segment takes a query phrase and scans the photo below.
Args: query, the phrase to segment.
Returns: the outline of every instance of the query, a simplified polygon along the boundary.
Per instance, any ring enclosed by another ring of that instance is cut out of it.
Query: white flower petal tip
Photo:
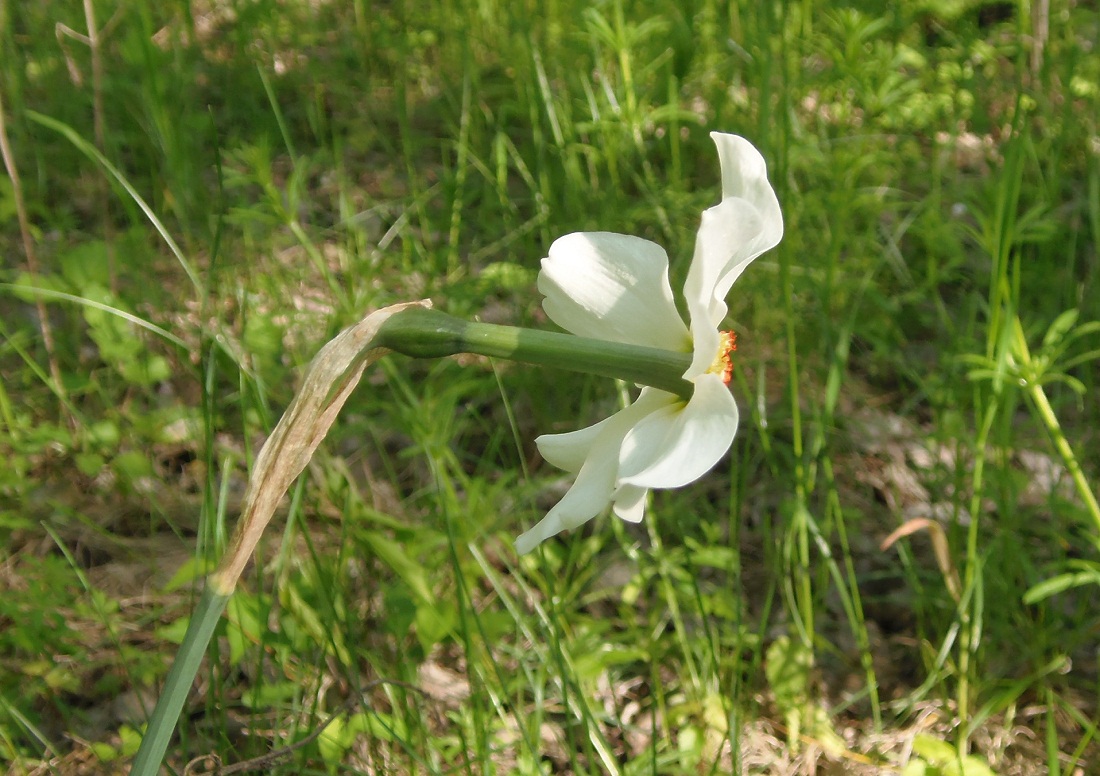
[[[649,489],[623,483],[616,491],[613,503],[613,511],[616,516],[628,522],[639,523],[643,518]]]
[[[722,200],[733,198],[745,199],[759,211],[768,231],[770,244],[764,250],[774,247],[782,237],[782,215],[776,195],[767,177],[767,165],[759,151],[745,138],[732,134],[712,132],[711,136],[718,150],[722,175]]]
[[[544,541],[552,537],[564,529],[563,527],[551,525],[544,519],[532,529],[522,534],[516,539],[514,544],[517,554],[522,555],[528,554]]]
[[[732,338],[717,331],[727,312],[725,298],[736,279],[757,256],[778,244],[784,231],[779,202],[768,179],[765,159],[750,142],[736,135],[713,132],[721,169],[722,201],[704,212],[683,292],[690,321],[686,326],[679,314],[668,281],[668,258],[662,247],[639,237],[603,232],[569,234],[553,242],[537,281],[546,314],[558,325],[575,335],[691,353],[693,361],[683,377],[695,387],[689,400],[652,388],[645,388],[630,406],[594,426],[575,432],[538,437],[537,444],[547,462],[577,475],[573,486],[543,520],[516,540],[516,551],[522,555],[563,530],[575,528],[610,507],[617,517],[634,523],[643,520],[649,490],[684,486],[707,473],[729,449],[739,424],[738,409],[727,385]]]

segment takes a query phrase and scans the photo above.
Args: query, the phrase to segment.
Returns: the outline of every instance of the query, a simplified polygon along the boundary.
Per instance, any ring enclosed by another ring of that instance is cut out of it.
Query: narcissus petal
[[[668,260],[664,249],[648,240],[621,234],[597,232],[568,234],[553,243],[539,275],[538,288],[545,297],[543,307],[548,317],[564,329],[576,335],[624,343],[682,351],[690,345],[690,335],[676,308],[668,278]]]
[[[534,528],[519,537],[516,542],[517,552],[526,552],[545,539],[567,529],[577,527],[603,511],[616,497],[619,452],[626,434],[655,409],[676,399],[672,395],[660,391],[648,390],[629,406],[594,426],[566,434],[541,436],[536,441],[541,453],[552,463],[569,465],[559,467],[577,473],[576,479],[566,494]],[[629,514],[636,508],[634,490],[621,494],[623,512]]]
[[[627,434],[622,445],[618,469],[618,478],[621,483],[652,489],[680,487],[697,479],[712,468],[728,449],[735,435],[739,418],[737,406],[728,388],[718,375],[706,374],[695,381],[695,392],[686,405],[664,407],[641,420]]]

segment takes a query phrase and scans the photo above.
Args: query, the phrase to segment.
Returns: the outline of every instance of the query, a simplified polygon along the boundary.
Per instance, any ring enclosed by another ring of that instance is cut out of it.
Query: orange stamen
[[[736,350],[736,334],[731,331],[719,331],[720,338],[719,349],[714,362],[708,370],[709,373],[718,374],[726,385],[732,377],[733,367],[731,353]]]

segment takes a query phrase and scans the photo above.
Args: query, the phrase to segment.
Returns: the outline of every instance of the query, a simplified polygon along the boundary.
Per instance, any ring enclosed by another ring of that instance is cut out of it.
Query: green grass
[[[752,265],[728,297],[739,346],[734,385],[743,421],[729,458],[694,486],[657,494],[641,527],[604,517],[519,559],[509,543],[553,504],[567,482],[536,456],[533,437],[605,418],[630,392],[610,381],[472,358],[423,362],[392,356],[369,372],[270,530],[215,639],[168,757],[174,773],[205,753],[235,764],[323,733],[260,769],[271,773],[812,773],[815,757],[856,773],[909,766],[911,773],[1070,773],[1097,760],[1100,525],[1084,494],[1099,490],[1100,266],[1100,61],[1094,56],[1100,16],[1089,3],[1054,3],[1040,62],[1031,44],[1039,4],[916,2],[878,16],[880,4],[402,2],[100,5],[97,79],[80,8],[28,3],[0,23],[0,98],[22,194],[0,179],[0,430],[0,759],[15,773],[123,770],[182,634],[198,583],[231,533],[251,459],[293,395],[304,365],[328,338],[372,308],[424,297],[455,316],[546,328],[534,277],[552,239],[574,230],[611,230],[655,239],[673,256],[673,287],[683,284],[700,212],[719,197],[711,129],[743,134],[763,151],[785,215],[785,241]],[[948,550],[938,558],[926,528],[879,549],[894,529],[918,517],[937,521]],[[16,207],[25,208],[36,265],[26,259]],[[40,310],[47,313],[53,348],[43,345]]]

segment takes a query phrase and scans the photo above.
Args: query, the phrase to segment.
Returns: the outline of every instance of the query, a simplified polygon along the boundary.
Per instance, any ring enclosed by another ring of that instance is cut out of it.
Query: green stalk
[[[690,399],[693,386],[681,377],[692,361],[691,354],[530,329],[464,321],[435,310],[424,308],[411,308],[386,320],[378,334],[377,344],[396,352],[415,357],[432,358],[468,353],[602,376],[650,386]]]

